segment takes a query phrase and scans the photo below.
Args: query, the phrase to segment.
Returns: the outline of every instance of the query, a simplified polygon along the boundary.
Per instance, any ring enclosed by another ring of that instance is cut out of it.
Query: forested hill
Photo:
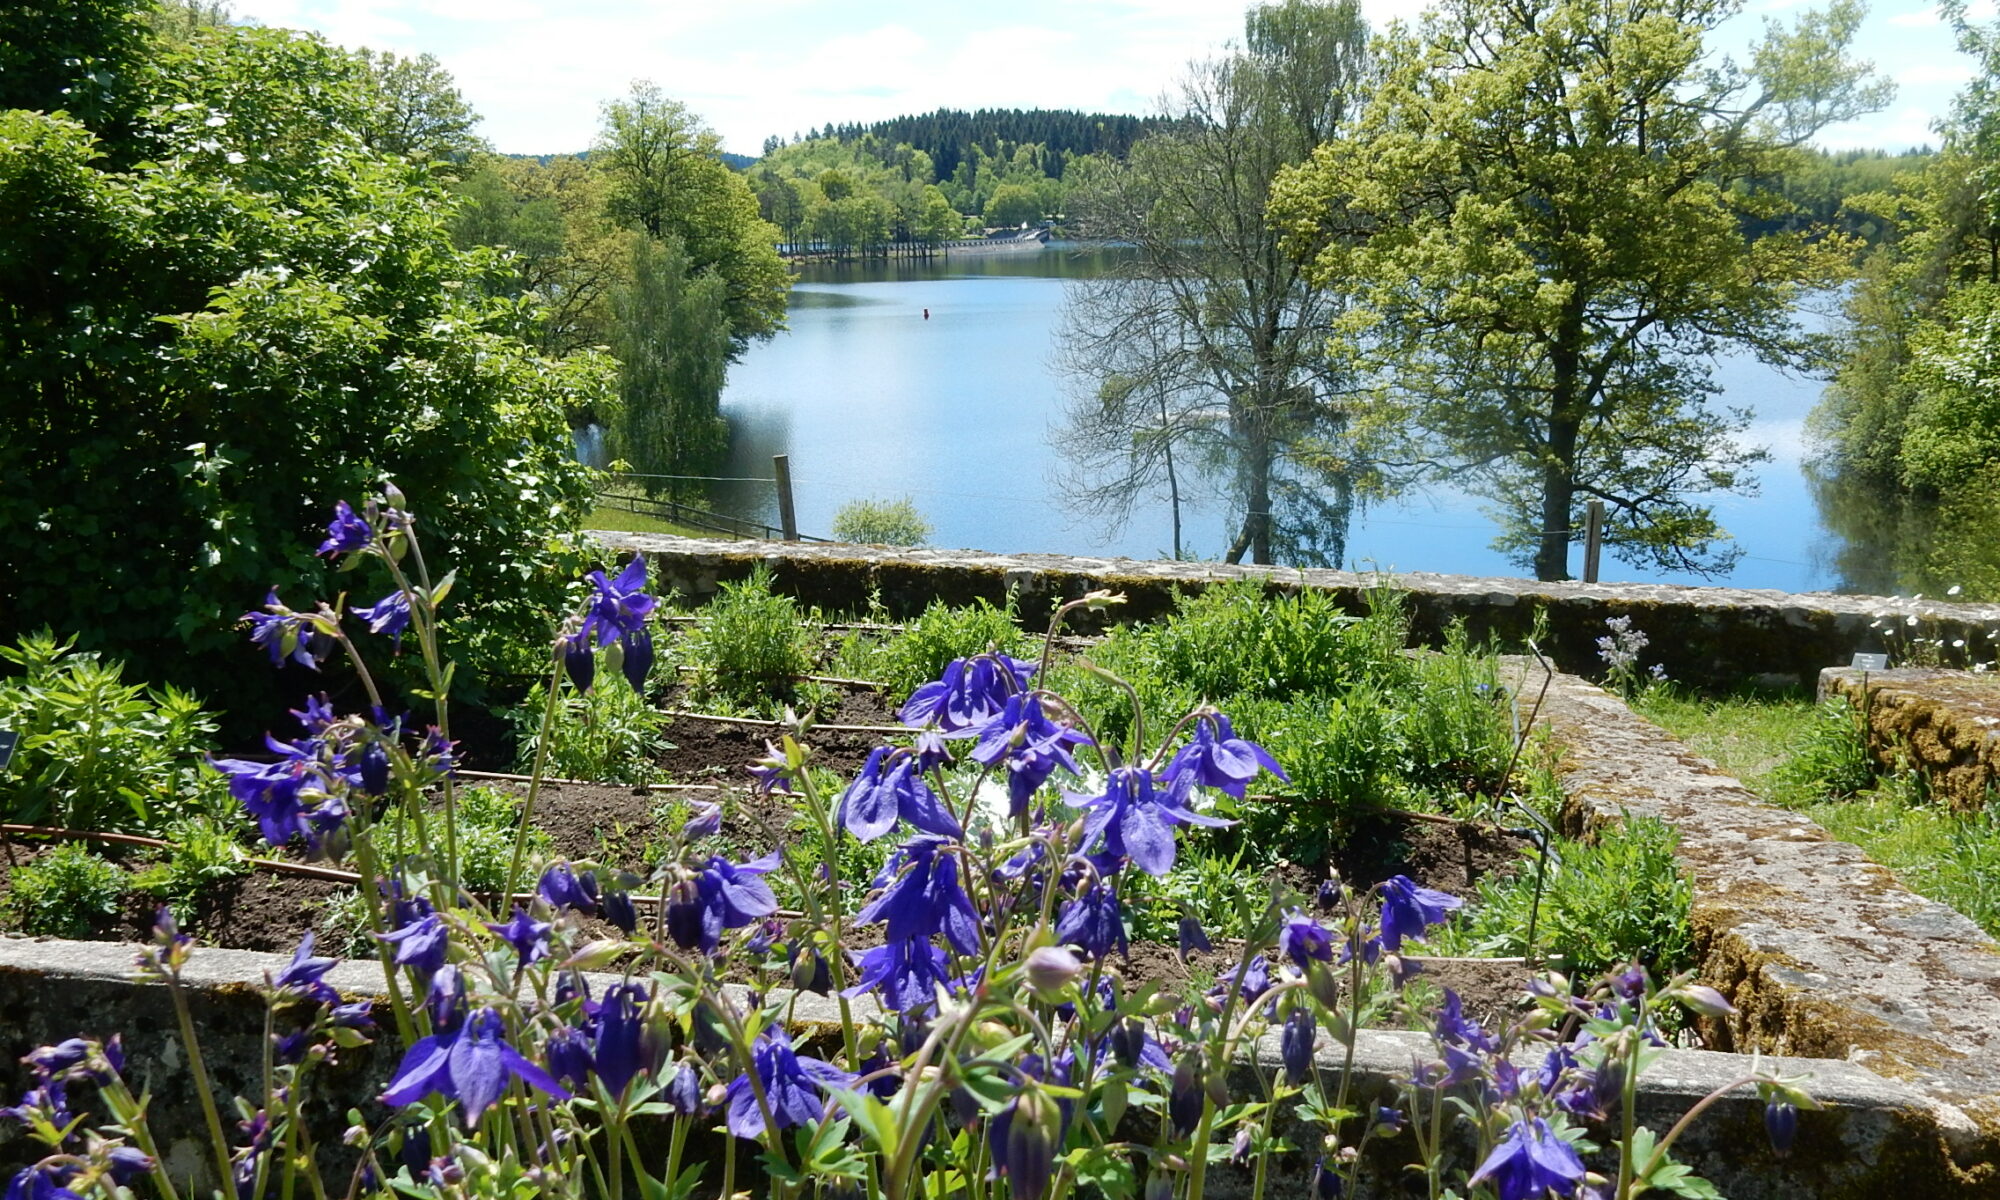
[[[827,125],[805,136],[852,142],[871,134],[888,145],[905,144],[929,154],[939,179],[951,176],[972,145],[1042,143],[1059,163],[1065,155],[1107,154],[1122,159],[1136,140],[1166,122],[1162,118],[1046,109],[983,109],[973,112],[941,108],[928,114],[899,117],[870,124]],[[775,138],[766,144],[766,153],[778,142]]]

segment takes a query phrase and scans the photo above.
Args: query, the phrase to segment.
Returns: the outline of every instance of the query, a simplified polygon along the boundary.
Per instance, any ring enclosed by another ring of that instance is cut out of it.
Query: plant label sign
[[[1867,672],[1876,672],[1888,670],[1888,655],[1884,653],[1855,653],[1852,657],[1851,668]]]
[[[16,731],[0,729],[0,772],[4,772],[10,764],[19,740],[19,735]]]

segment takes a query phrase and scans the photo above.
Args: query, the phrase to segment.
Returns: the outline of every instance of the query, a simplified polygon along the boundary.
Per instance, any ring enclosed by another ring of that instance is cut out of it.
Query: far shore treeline
[[[601,428],[608,453],[659,490],[685,493],[727,453],[720,399],[731,364],[786,326],[789,244],[856,258],[1028,224],[1132,246],[1115,277],[1076,285],[1058,352],[1075,400],[1057,439],[1072,468],[1061,497],[1109,519],[1200,481],[1235,504],[1231,561],[1337,563],[1351,505],[1448,480],[1491,500],[1504,546],[1542,578],[1566,577],[1587,502],[1607,505],[1609,550],[1632,561],[1717,571],[1733,553],[1711,500],[1750,481],[1743,418],[1713,398],[1712,356],[1732,348],[1835,380],[1819,422],[1825,488],[1848,495],[1853,524],[1937,530],[1934,547],[1892,561],[1888,584],[1951,582],[2000,595],[2000,380],[1995,32],[1946,5],[1978,76],[1938,134],[1941,150],[1823,152],[1818,131],[1886,104],[1890,91],[1849,50],[1863,10],[1842,0],[1771,27],[1756,51],[1729,65],[1705,43],[1730,3],[1447,0],[1407,28],[1369,30],[1353,0],[1291,0],[1250,9],[1240,42],[1190,67],[1146,116],[1047,110],[942,110],[863,125],[808,111],[750,161],[727,155],[701,116],[645,80],[605,99],[597,136],[572,154],[500,155],[442,66],[239,22],[212,0],[32,0],[0,10],[0,526],[0,644],[41,628],[248,709],[235,624],[248,594],[324,592],[325,566],[298,546],[329,504],[394,476],[441,554],[459,566],[451,630],[462,690],[507,689],[543,657],[550,612],[579,565],[597,477],[572,454],[576,429]],[[1845,288],[1848,326],[1813,339],[1790,316],[1799,295]]]

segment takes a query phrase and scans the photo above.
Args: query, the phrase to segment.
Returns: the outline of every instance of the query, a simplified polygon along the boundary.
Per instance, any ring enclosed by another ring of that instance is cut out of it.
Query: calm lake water
[[[1050,433],[1061,423],[1066,384],[1052,364],[1066,280],[1102,271],[1106,252],[1057,246],[1043,252],[808,269],[793,289],[788,332],[752,348],[732,371],[722,404],[733,434],[729,477],[769,478],[773,454],[789,454],[800,530],[825,536],[840,505],[857,498],[911,497],[934,527],[933,545],[994,550],[1167,557],[1173,541],[1166,497],[1136,506],[1131,521],[1116,535],[1071,516],[1053,486],[1060,464]],[[1722,401],[1756,414],[1747,439],[1771,450],[1756,497],[1720,496],[1718,516],[1746,551],[1733,572],[1722,581],[1634,568],[1606,554],[1602,578],[1819,591],[1840,584],[1832,562],[1842,543],[1821,523],[1801,468],[1803,426],[1822,384],[1774,370],[1745,355],[1718,362]],[[1506,576],[1526,573],[1489,547],[1497,529],[1475,497],[1440,491],[1358,511],[1348,537],[1348,566]],[[1195,555],[1218,557],[1228,544],[1228,506],[1213,497],[1183,498],[1184,546]],[[764,482],[722,484],[714,500],[722,510],[776,524],[774,490]]]

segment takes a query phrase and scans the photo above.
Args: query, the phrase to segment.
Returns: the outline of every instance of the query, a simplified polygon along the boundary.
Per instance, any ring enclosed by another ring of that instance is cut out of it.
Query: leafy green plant
[[[881,648],[881,678],[889,683],[891,696],[899,700],[921,685],[939,677],[952,660],[985,652],[990,647],[1019,656],[1024,654],[1028,640],[1019,627],[1012,597],[1000,608],[981,598],[969,606],[953,607],[936,600]]]
[[[656,759],[672,746],[664,735],[670,719],[620,682],[615,686],[598,686],[583,694],[564,688],[550,732],[547,776],[643,786],[656,776]],[[541,737],[541,719],[547,699],[546,683],[537,683],[520,705],[507,713],[517,744],[517,770],[532,771]]]
[[[0,655],[22,673],[0,684],[0,725],[22,735],[13,766],[0,777],[0,810],[8,821],[57,824],[67,828],[158,827],[222,788],[221,778],[199,765],[217,725],[194,697],[171,686],[155,689],[123,681],[123,666],[74,649],[74,639],[62,641],[46,630],[24,636],[14,647],[0,646]]]
[[[924,518],[909,497],[893,500],[859,499],[848,502],[835,512],[832,527],[833,537],[838,541],[896,546],[923,546],[934,531],[932,525]]]
[[[355,888],[342,888],[331,893],[320,902],[320,915],[314,923],[320,953],[349,958],[367,957],[374,953],[375,943],[370,935],[369,912],[363,897]]]
[[[1501,778],[1513,756],[1515,735],[1511,695],[1500,684],[1497,656],[1473,647],[1462,623],[1453,623],[1439,652],[1414,656],[1413,699],[1402,707],[1401,731],[1408,744],[1407,775],[1415,786],[1459,793],[1469,788],[1491,795],[1506,782]]]
[[[1874,785],[1876,778],[1875,766],[1868,753],[1865,730],[1859,710],[1845,698],[1835,696],[1820,703],[1793,744],[1797,748],[1766,777],[1763,791],[1772,801],[1792,808],[1820,801],[1852,798]]]
[[[24,933],[75,938],[89,934],[98,920],[115,915],[131,878],[126,871],[76,841],[60,844],[33,862],[11,869],[9,879],[8,915],[15,926]]]
[[[1693,891],[1675,856],[1679,836],[1670,825],[1653,818],[1629,817],[1602,828],[1593,842],[1559,842],[1554,845],[1536,920],[1535,952],[1553,958],[1574,975],[1594,975],[1635,959],[1659,975],[1691,967],[1694,947],[1689,923]],[[1536,859],[1530,854],[1511,876],[1483,879],[1466,929],[1469,943],[1492,954],[1526,954],[1536,877]]]
[[[796,677],[811,671],[819,659],[816,632],[801,627],[799,610],[791,597],[773,592],[770,568],[761,563],[745,581],[723,584],[704,610],[698,629],[688,643],[688,653],[696,670],[695,691],[706,702],[718,700],[745,708],[768,709],[796,694]]]
[[[168,903],[180,920],[186,920],[195,900],[210,887],[249,871],[249,864],[233,829],[208,815],[195,815],[175,821],[165,832],[164,839],[170,845],[168,859],[136,874],[133,885]]]
[[[522,810],[522,798],[499,789],[475,786],[464,789],[458,796],[458,837],[460,877],[465,887],[475,892],[492,893],[502,890],[511,859]],[[526,831],[527,862],[533,872],[552,855],[552,842],[547,832],[533,826]],[[608,688],[593,691],[616,691],[620,689]],[[502,903],[498,911],[506,911],[507,905]]]
[[[1245,924],[1270,904],[1272,889],[1268,878],[1257,863],[1248,860],[1249,848],[1239,843],[1229,854],[1210,853],[1191,844],[1164,878],[1131,876],[1123,899],[1132,939],[1176,944],[1180,918],[1192,917],[1206,929],[1233,929]]]

